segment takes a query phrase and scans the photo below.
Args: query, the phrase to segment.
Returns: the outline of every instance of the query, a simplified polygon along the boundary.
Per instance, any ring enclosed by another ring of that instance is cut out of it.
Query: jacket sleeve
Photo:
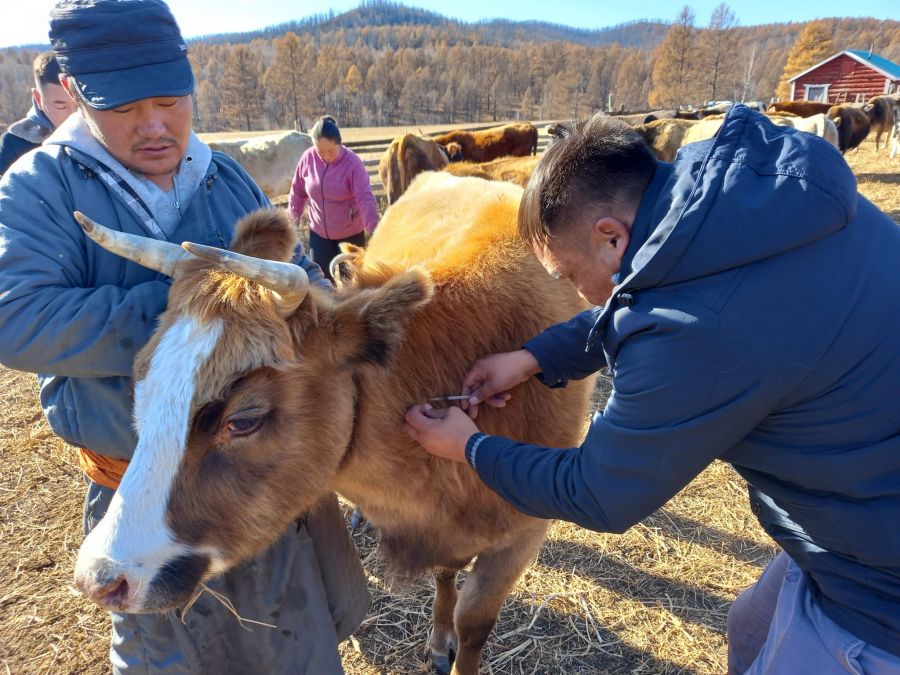
[[[522,346],[534,355],[542,369],[537,378],[550,387],[564,387],[570,379],[581,379],[595,373],[607,364],[598,341],[596,351],[585,352],[589,333],[603,308],[595,307],[580,313],[567,322],[557,324],[548,328]]]
[[[377,225],[379,220],[377,204],[364,163],[359,157],[355,157],[354,167],[351,176],[351,188],[357,206],[363,217],[364,226],[367,232],[371,234]]]
[[[0,185],[0,362],[13,369],[76,377],[131,376],[135,354],[147,341],[155,328],[156,317],[165,309],[170,282],[166,280],[150,281],[126,289],[111,285],[89,288],[86,238],[73,218],[67,194],[45,195],[40,189],[46,182],[38,183],[30,172],[17,172],[6,176]],[[35,165],[34,172],[53,172],[55,167]]]
[[[308,200],[308,196],[305,189],[305,182],[302,173],[305,162],[306,153],[304,153],[298,162],[291,185],[289,196],[289,212],[292,218],[295,222],[299,222],[305,207]]]
[[[773,378],[762,375],[762,361],[745,353],[724,360],[717,341],[708,334],[716,329],[686,322],[655,326],[633,335],[622,344],[616,359],[613,392],[604,411],[596,413],[582,446],[568,449],[542,448],[492,436],[481,439],[472,462],[483,481],[520,510],[536,517],[564,519],[596,531],[621,533],[659,508],[714,460],[740,442],[769,412],[777,399]]]

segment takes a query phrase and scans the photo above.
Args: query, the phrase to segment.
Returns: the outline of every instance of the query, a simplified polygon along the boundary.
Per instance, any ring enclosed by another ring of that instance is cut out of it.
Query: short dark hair
[[[613,209],[636,208],[655,171],[656,159],[639,134],[628,124],[602,113],[598,113],[575,124],[557,125],[559,140],[547,149],[537,165],[525,189],[518,214],[519,233],[524,240],[533,245],[548,246],[553,235],[584,219],[578,217],[585,208],[609,207]]]
[[[318,117],[310,130],[310,136],[314,141],[323,138],[330,140],[335,143],[339,144],[342,142],[341,138],[341,134],[336,121],[333,116]]]
[[[33,63],[33,73],[34,79],[37,84],[59,84],[60,66],[53,51],[46,51],[39,54],[35,59]]]

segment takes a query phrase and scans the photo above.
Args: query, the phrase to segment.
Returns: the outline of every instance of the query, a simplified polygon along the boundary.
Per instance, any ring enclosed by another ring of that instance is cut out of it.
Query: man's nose
[[[138,130],[141,135],[148,138],[157,138],[165,133],[166,126],[163,117],[160,115],[151,113],[143,117],[140,121],[138,126]]]

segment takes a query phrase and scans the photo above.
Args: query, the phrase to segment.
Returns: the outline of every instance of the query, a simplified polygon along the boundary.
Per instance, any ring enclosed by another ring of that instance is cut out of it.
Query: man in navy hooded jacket
[[[0,177],[20,157],[29,151],[39,146],[49,137],[56,127],[60,126],[77,107],[59,82],[60,68],[53,52],[49,51],[38,55],[33,64],[34,86],[31,90],[33,104],[26,117],[12,124],[0,138]]]
[[[605,409],[595,415],[582,446],[569,449],[542,448],[480,433],[471,418],[455,407],[442,417],[421,405],[407,413],[407,431],[432,454],[470,463],[484,482],[522,511],[538,517],[565,519],[597,531],[622,532],[657,510],[715,459],[727,460],[748,482],[752,512],[783,550],[755,585],[738,598],[729,616],[729,672],[779,673],[900,672],[900,273],[900,228],[856,191],[855,177],[838,152],[816,136],[772,125],[764,116],[736,105],[714,139],[682,148],[673,164],[657,162],[628,126],[599,114],[545,153],[525,191],[519,215],[519,230],[552,275],[569,279],[586,299],[600,306],[546,331],[517,351],[481,358],[462,383],[473,419],[480,404],[515,405],[515,385],[534,375],[553,388],[608,366],[614,387]]]

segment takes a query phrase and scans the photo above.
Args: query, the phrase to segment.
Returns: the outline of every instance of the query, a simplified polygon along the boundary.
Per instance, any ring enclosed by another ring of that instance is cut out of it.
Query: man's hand
[[[492,354],[477,360],[467,373],[462,386],[462,393],[470,396],[468,402],[464,402],[464,406],[472,420],[477,417],[479,404],[484,403],[493,407],[504,407],[511,396],[510,390],[541,370],[534,356],[526,350],[522,349],[512,352]]]
[[[465,450],[466,444],[471,435],[479,431],[473,421],[459,408],[436,409],[426,404],[413,406],[406,412],[404,430],[432,455],[459,462],[466,463]]]

